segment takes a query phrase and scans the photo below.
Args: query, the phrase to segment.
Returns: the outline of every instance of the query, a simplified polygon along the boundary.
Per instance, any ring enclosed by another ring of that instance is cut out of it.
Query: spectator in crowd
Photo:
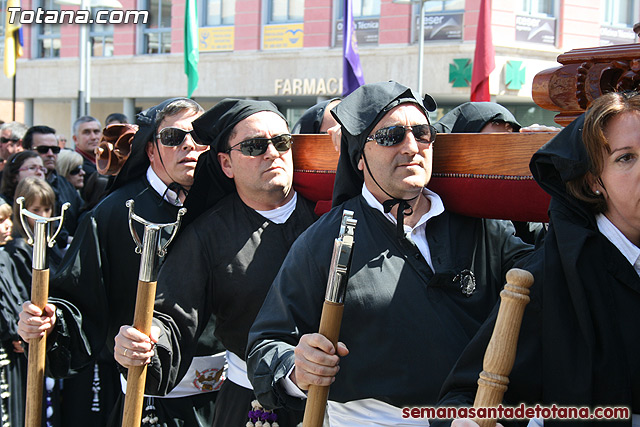
[[[125,124],[129,123],[126,115],[121,113],[110,113],[105,120],[105,126],[108,126],[112,124]]]
[[[78,220],[83,201],[73,185],[70,184],[63,176],[59,175],[56,169],[57,156],[60,151],[55,134],[55,129],[43,125],[30,127],[23,138],[23,147],[28,150],[32,150],[40,155],[47,170],[46,179],[53,189],[56,197],[56,204],[55,215],[59,215],[63,204],[69,202],[71,206],[67,211],[65,217],[64,225],[67,235],[62,234],[59,243],[63,249],[65,247],[69,236],[73,236],[77,227]]]
[[[40,156],[36,153],[32,151],[23,151],[12,154],[9,158],[7,162],[8,163],[0,183],[0,195],[5,201],[11,205],[13,204],[15,190],[19,182],[23,179],[29,176],[34,176],[44,180],[47,171]]]
[[[12,210],[11,205],[4,201],[5,200],[0,200],[0,247],[5,245],[8,241],[12,239],[12,227],[13,225],[11,217],[12,217]]]
[[[19,122],[12,121],[14,122],[3,123],[0,127],[0,159],[4,160],[0,169],[0,178],[2,174],[2,169],[6,164],[6,162],[11,155],[15,153],[23,150],[22,145],[22,139],[28,127]]]
[[[84,179],[85,173],[83,167],[83,159],[81,155],[76,152],[69,150],[62,150],[58,156],[57,161],[56,168],[59,175],[65,177],[69,183],[73,185],[78,191],[82,189],[84,185]]]
[[[58,143],[58,145],[62,151],[63,150],[66,148],[67,139],[66,136],[61,134],[57,134],[56,136]]]
[[[75,145],[75,151],[82,155],[83,159],[83,169],[86,175],[84,179],[85,185],[81,191],[81,195],[88,208],[92,208],[105,196],[108,183],[108,178],[98,173],[96,167],[96,156],[94,151],[97,147],[102,136],[102,129],[99,121],[91,116],[82,116],[75,121],[73,125],[73,138]]]

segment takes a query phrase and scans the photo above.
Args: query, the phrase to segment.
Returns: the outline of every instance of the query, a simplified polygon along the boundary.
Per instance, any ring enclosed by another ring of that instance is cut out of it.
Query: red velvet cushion
[[[547,209],[549,204],[550,196],[541,189],[533,179],[526,179],[518,180],[510,179],[433,177],[428,187],[442,197],[445,206],[448,210],[464,215],[484,218],[507,219],[521,221],[548,222]],[[294,189],[307,199],[317,202],[316,213],[320,215],[330,210],[331,206],[331,198],[335,177],[334,173],[301,172],[297,170],[294,174]]]

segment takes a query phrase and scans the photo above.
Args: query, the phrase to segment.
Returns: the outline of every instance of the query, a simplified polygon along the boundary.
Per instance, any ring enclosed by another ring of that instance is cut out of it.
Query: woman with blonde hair
[[[0,199],[0,247],[4,246],[12,237],[11,237],[13,225],[11,217],[12,217],[12,209],[10,205],[4,201],[5,200]]]
[[[57,157],[56,168],[59,175],[65,177],[79,192],[84,186],[85,171],[83,169],[83,158],[79,153],[69,150],[61,150]]]

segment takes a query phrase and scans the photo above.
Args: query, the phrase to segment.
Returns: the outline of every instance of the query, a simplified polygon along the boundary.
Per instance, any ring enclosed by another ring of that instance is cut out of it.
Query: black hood
[[[582,139],[582,134],[585,116],[582,114],[553,138],[539,149],[532,157],[530,164],[530,169],[534,178],[543,189],[552,196],[553,202],[551,208],[563,206],[571,210],[578,219],[585,221],[584,225],[594,225],[595,218],[592,210],[587,203],[583,202],[568,194],[566,188],[566,183],[587,173],[590,167],[590,161]]]
[[[501,105],[493,102],[466,102],[453,109],[443,116],[434,126],[439,133],[479,133],[485,125],[494,120],[500,120],[508,123],[512,125],[514,131],[519,131],[521,126],[510,111]]]
[[[318,134],[322,125],[325,111],[328,105],[332,102],[342,98],[333,98],[328,100],[320,102],[306,110],[300,118],[295,124],[292,129],[292,134]]]

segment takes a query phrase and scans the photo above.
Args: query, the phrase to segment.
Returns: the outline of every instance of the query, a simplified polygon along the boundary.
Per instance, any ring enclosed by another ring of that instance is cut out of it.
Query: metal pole
[[[418,70],[418,94],[421,98],[424,95],[423,90],[423,79],[424,57],[424,39],[425,23],[424,25],[425,17],[425,1],[427,0],[422,0],[420,7],[420,26],[419,47]]]
[[[87,73],[86,75],[87,67],[87,40],[88,36],[87,29],[87,24],[85,24],[80,26],[80,47],[79,58],[80,62],[79,66],[80,76],[80,87],[78,93],[78,116],[83,116],[87,114],[86,102],[87,94],[86,90],[87,88]],[[80,6],[80,10],[86,10],[86,0],[82,0]]]

